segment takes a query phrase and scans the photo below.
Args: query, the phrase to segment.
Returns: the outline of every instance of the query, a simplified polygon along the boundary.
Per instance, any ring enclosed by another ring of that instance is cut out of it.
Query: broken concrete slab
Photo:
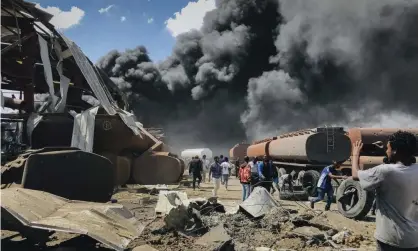
[[[185,192],[171,191],[160,191],[158,201],[156,206],[155,211],[158,214],[164,215],[169,213],[171,209],[183,204],[184,201],[188,200],[187,194]]]
[[[159,251],[151,246],[147,245],[142,245],[137,247],[136,247],[131,250],[132,251]]]
[[[9,219],[13,220],[13,224],[17,225],[24,230],[25,228],[63,232],[82,234],[89,236],[94,239],[115,250],[125,250],[129,243],[140,235],[144,228],[137,220],[131,212],[121,205],[117,204],[109,204],[69,200],[46,192],[21,188],[10,188],[1,190],[1,207],[10,215]],[[7,216],[2,214],[2,218]]]
[[[264,215],[269,212],[272,208],[276,207],[280,206],[279,205],[274,199],[268,191],[263,187],[255,187],[253,191],[250,195],[245,201],[240,204],[240,208],[241,208],[252,216],[256,218],[260,217]]]
[[[195,244],[207,247],[218,247],[222,245],[224,243],[230,240],[231,240],[231,238],[228,234],[224,227],[221,225],[219,225],[213,228],[208,232],[197,240]]]

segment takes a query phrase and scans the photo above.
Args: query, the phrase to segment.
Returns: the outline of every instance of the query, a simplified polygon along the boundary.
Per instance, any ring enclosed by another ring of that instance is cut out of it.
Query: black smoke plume
[[[171,56],[159,64],[152,63],[145,48],[141,46],[124,52],[112,51],[99,60],[98,64],[122,90],[128,93],[132,107],[141,121],[147,126],[163,126],[168,137],[168,143],[181,148],[206,147],[223,150],[240,141],[258,139],[285,131],[325,125],[356,126],[370,125],[406,127],[416,125],[415,118],[418,114],[416,93],[418,89],[418,0],[352,0],[216,0],[217,9],[207,13],[201,31],[195,30],[179,35]]]

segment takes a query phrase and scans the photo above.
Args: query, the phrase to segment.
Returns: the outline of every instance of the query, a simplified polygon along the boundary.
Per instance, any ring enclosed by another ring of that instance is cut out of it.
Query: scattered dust
[[[359,250],[376,250],[373,235],[375,228],[373,218],[363,221],[356,221],[345,218],[336,211],[334,203],[332,208],[334,211],[324,212],[320,210],[313,211],[303,202],[281,201],[279,208],[275,208],[261,219],[252,219],[242,212],[230,215],[222,213],[214,212],[207,216],[201,216],[204,225],[211,228],[221,224],[233,240],[235,251],[253,250],[257,247],[269,247],[276,251],[281,249],[302,250],[334,250],[325,244],[310,242],[309,231],[302,236],[295,232],[303,226],[296,226],[295,218],[298,222],[313,224],[305,228],[316,234],[327,232],[328,226],[334,227],[336,232],[345,229],[353,233],[342,243],[341,248],[355,248]],[[130,243],[129,248],[147,244],[160,251],[207,250],[203,247],[194,243],[199,237],[186,236],[175,231],[168,231],[164,228],[165,224],[162,217],[156,217],[155,208],[159,197],[154,193],[147,193],[142,190],[130,188],[130,189],[117,192],[113,197],[114,200],[128,208],[142,224],[147,227],[139,238]],[[7,237],[13,235],[2,230],[2,247],[6,241],[6,246],[12,250],[30,250],[52,250],[58,247],[75,247],[79,250],[109,250],[98,244],[90,244],[91,240],[87,241],[86,237],[60,233],[55,233],[45,247],[38,247],[34,248],[33,244],[26,244],[22,246],[18,238],[13,238],[12,246]],[[220,187],[218,201],[230,201],[239,204],[241,199],[241,187],[238,181],[231,178],[228,191]],[[185,191],[190,199],[200,197],[207,198],[211,197],[212,183],[203,183],[200,189],[194,191],[190,188],[181,187],[176,190]],[[316,226],[324,226],[323,229],[317,229]]]

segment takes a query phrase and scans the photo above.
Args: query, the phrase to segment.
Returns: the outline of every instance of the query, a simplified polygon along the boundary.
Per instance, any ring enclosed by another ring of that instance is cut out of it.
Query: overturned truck
[[[184,164],[176,155],[172,154],[164,143],[144,127],[128,109],[127,98],[106,75],[102,70],[93,65],[76,44],[58,31],[49,22],[51,15],[37,8],[33,4],[18,0],[2,1],[1,31],[2,35],[1,67],[2,83],[2,107],[13,109],[10,113],[1,113],[2,136],[6,135],[7,140],[2,140],[2,189],[15,185],[25,188],[49,192],[69,199],[101,202],[109,200],[115,187],[129,183],[150,184],[168,184],[177,182],[183,174]]]
[[[384,147],[390,135],[400,129],[394,128],[353,128],[346,131],[341,127],[326,127],[303,130],[289,133],[255,142],[247,148],[247,156],[252,157],[270,156],[281,177],[287,179],[281,179],[279,186],[281,199],[306,199],[310,196],[316,196],[316,187],[322,169],[334,161],[341,162],[345,161],[338,171],[343,175],[351,176],[351,144],[360,139],[365,143],[361,154],[360,165],[365,169],[384,163],[385,151]],[[333,185],[336,196],[339,211],[346,217],[360,219],[368,213],[374,200],[374,194],[361,189],[358,182],[351,179],[341,181],[333,181]],[[413,133],[418,135],[418,129],[402,129]]]

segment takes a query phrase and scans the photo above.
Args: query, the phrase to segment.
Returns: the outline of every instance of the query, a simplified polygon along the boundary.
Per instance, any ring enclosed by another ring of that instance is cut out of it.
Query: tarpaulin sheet
[[[268,191],[263,187],[255,187],[254,189],[246,200],[240,204],[240,207],[251,215],[256,218],[264,215],[269,212],[272,208],[279,206],[279,205],[274,199]]]
[[[71,147],[75,147],[88,152],[92,152],[93,148],[94,134],[95,120],[99,107],[93,107],[79,114],[76,114],[74,118],[74,122],[72,138]]]
[[[1,207],[7,211],[24,225],[30,227],[40,229],[72,233],[87,235],[96,240],[116,250],[123,250],[127,247],[129,243],[140,235],[144,228],[137,220],[129,210],[118,204],[109,204],[69,200],[46,192],[21,188],[10,188],[1,190]]]

